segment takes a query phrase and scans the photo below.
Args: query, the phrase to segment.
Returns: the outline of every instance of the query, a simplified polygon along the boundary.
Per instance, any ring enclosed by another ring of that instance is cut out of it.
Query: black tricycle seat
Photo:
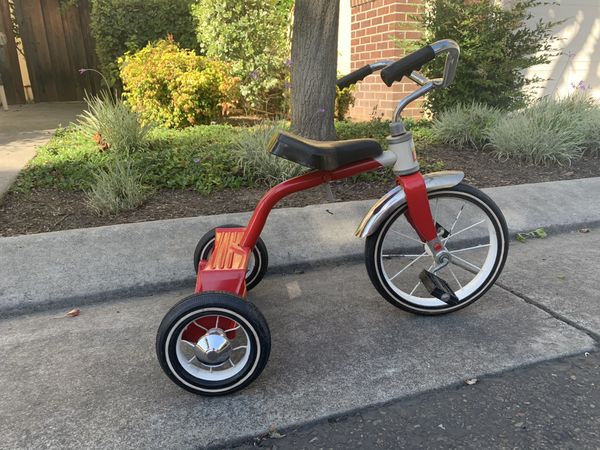
[[[317,170],[332,171],[342,166],[381,155],[383,151],[379,143],[373,139],[360,139],[337,141],[317,141],[303,138],[288,132],[281,132],[269,143],[269,151],[274,155]]]

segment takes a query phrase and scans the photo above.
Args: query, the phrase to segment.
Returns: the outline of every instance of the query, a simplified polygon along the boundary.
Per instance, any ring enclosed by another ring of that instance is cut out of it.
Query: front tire
[[[471,186],[462,183],[451,188],[429,192],[428,197],[433,216],[438,228],[438,235],[450,252],[452,262],[436,274],[444,278],[455,292],[460,303],[451,306],[432,296],[420,282],[419,273],[423,270],[430,270],[434,267],[433,258],[406,218],[407,205],[402,205],[390,215],[366,241],[365,252],[365,263],[371,281],[382,296],[393,305],[408,312],[425,315],[438,315],[455,311],[471,304],[489,290],[500,274],[505,263],[508,251],[508,233],[504,216],[498,207],[486,194]]]
[[[209,396],[226,395],[245,388],[258,377],[266,365],[269,357],[271,344],[270,330],[264,317],[254,305],[235,295],[222,292],[206,292],[185,297],[165,315],[158,329],[156,341],[156,353],[162,369],[173,382],[184,389],[199,395]]]

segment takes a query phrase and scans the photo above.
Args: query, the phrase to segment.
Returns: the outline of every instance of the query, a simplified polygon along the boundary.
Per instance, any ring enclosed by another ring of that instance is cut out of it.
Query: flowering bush
[[[124,88],[124,96],[131,109],[139,113],[144,122],[158,123],[170,128],[180,128],[201,123],[208,123],[212,119],[227,112],[228,107],[236,101],[238,89],[238,80],[230,74],[230,68],[228,64],[197,55],[193,50],[180,49],[170,38],[149,45],[134,54],[129,53],[119,59],[120,73]]]
[[[98,56],[101,69],[108,78],[111,84],[118,86],[118,74],[117,59],[128,51],[132,52],[140,49],[149,43],[157,40],[169,34],[174,35],[177,42],[184,48],[193,49],[198,48],[194,27],[194,21],[190,9],[195,0],[91,0],[90,26],[95,42],[96,52]]]

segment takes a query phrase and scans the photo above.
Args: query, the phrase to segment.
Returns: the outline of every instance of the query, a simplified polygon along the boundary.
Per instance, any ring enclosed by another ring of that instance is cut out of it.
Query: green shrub
[[[241,130],[227,125],[200,125],[182,130],[154,129],[150,134],[150,142],[149,149],[137,155],[138,165],[143,171],[145,183],[156,188],[191,188],[203,193],[207,193],[215,189],[232,188],[238,188],[248,184],[244,179],[242,172],[237,166],[237,156],[233,148],[235,140]]]
[[[274,185],[287,179],[301,174],[307,171],[306,168],[296,163],[271,155],[268,150],[270,141],[281,131],[286,130],[286,123],[274,121],[272,122],[264,122],[254,127],[243,130],[235,141],[234,146],[238,154],[238,165],[242,170],[245,178],[253,182]]]
[[[235,101],[236,93],[236,79],[231,76],[227,64],[199,56],[192,50],[181,49],[170,40],[161,40],[133,54],[127,54],[120,60],[125,99],[133,110],[139,112],[145,122],[155,122],[171,128],[178,128],[208,122],[222,113],[230,103]]]
[[[194,21],[190,9],[195,0],[92,0],[91,21],[90,25],[96,44],[96,50],[102,71],[109,76],[110,81],[114,83],[118,78],[118,68],[117,61],[126,51],[133,52],[144,47],[150,42],[165,38],[168,34],[173,35],[175,40],[185,48],[194,49],[198,47],[195,31]]]
[[[474,102],[469,105],[459,104],[441,112],[434,121],[432,127],[432,136],[435,141],[455,147],[462,148],[470,146],[475,149],[481,149],[483,145],[487,142],[486,131],[499,120],[501,113],[498,109]]]
[[[106,168],[97,172],[95,176],[95,181],[90,190],[86,193],[88,205],[99,215],[106,215],[113,214],[137,208],[148,198],[148,190],[144,187],[141,176],[128,156],[124,155],[121,157],[116,157],[112,158]]]
[[[77,127],[83,134],[96,141],[104,151],[113,147],[119,151],[133,151],[144,147],[149,127],[141,125],[138,115],[132,111],[120,100],[103,90],[98,96],[92,96],[86,95],[85,100],[87,105],[86,109],[78,118]]]
[[[596,151],[600,146],[600,127],[596,121],[600,116],[600,107],[585,94],[577,93],[565,98],[544,97],[528,108],[513,112],[500,119],[487,133],[489,143],[485,147],[493,149],[499,157],[517,159],[535,164],[562,163],[570,163],[571,160],[579,158],[585,150]]]
[[[336,88],[335,113],[335,119],[339,121],[345,120],[347,114],[351,106],[353,106],[355,102],[354,91],[354,85],[343,89]]]
[[[233,67],[233,74],[241,79],[240,91],[246,108],[259,112],[270,112],[281,113],[286,111],[286,81],[289,76],[290,41],[289,36],[290,15],[293,0],[198,0],[192,9],[197,25],[198,39],[207,56],[231,62]]]
[[[386,138],[389,134],[389,121],[373,120],[369,121],[358,122],[348,121],[339,121],[335,123],[336,131],[339,140],[371,138],[376,139],[381,143],[386,144]]]
[[[387,141],[386,139],[390,132],[390,121],[385,120],[373,119],[374,120],[357,122],[351,121],[337,121],[335,124],[338,139],[342,140],[353,139],[372,138],[379,141],[383,148],[387,148]],[[416,142],[425,142],[431,140],[431,122],[425,119],[415,120],[408,118],[403,120],[407,130],[411,131]]]
[[[421,18],[424,28],[424,39],[427,43],[447,38],[455,39],[461,45],[461,54],[455,81],[449,88],[436,90],[427,97],[426,106],[436,115],[442,111],[461,103],[472,101],[504,109],[523,108],[529,97],[526,88],[539,78],[525,78],[523,69],[549,61],[554,40],[550,30],[558,23],[539,20],[532,25],[526,22],[533,17],[529,10],[542,4],[542,0],[513,0],[508,8],[495,0],[429,0]],[[423,67],[424,73],[429,76],[438,76],[442,73],[443,57]]]

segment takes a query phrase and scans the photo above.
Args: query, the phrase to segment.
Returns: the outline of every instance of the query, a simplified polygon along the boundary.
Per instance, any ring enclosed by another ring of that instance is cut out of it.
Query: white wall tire
[[[422,269],[428,269],[432,267],[433,260],[408,223],[405,218],[406,204],[402,205],[392,212],[374,233],[367,238],[365,249],[365,262],[370,279],[382,296],[393,305],[411,313],[430,315],[446,314],[468,306],[489,290],[501,272],[508,254],[508,233],[505,219],[496,204],[484,193],[463,183],[451,188],[428,193],[432,213],[446,230],[453,229],[448,236],[446,244],[453,257],[465,262],[464,255],[468,252],[478,252],[481,262],[472,265],[473,269],[469,271],[461,267],[460,273],[452,263],[438,273],[446,276],[460,301],[457,305],[449,305],[429,295],[416,276]],[[444,217],[446,210],[451,211],[454,203],[460,207],[457,216]],[[470,211],[461,217],[471,217],[472,223],[465,223],[458,226],[463,210]],[[391,270],[389,260],[406,260]]]
[[[208,292],[192,295],[183,299],[166,314],[159,327],[156,340],[156,351],[160,366],[173,382],[183,388],[198,395],[211,396],[226,395],[244,388],[254,381],[266,366],[270,352],[271,341],[269,328],[264,317],[254,305],[235,295],[223,292]],[[206,320],[214,317],[220,318],[230,327],[235,324],[230,330],[223,330],[231,340],[234,351],[228,360],[213,364],[208,364],[196,358],[194,352],[189,353],[190,341],[181,338],[188,328],[199,328],[198,335],[201,340],[203,335],[202,326],[197,325],[198,321]],[[246,349],[237,351],[234,342],[242,338]]]

